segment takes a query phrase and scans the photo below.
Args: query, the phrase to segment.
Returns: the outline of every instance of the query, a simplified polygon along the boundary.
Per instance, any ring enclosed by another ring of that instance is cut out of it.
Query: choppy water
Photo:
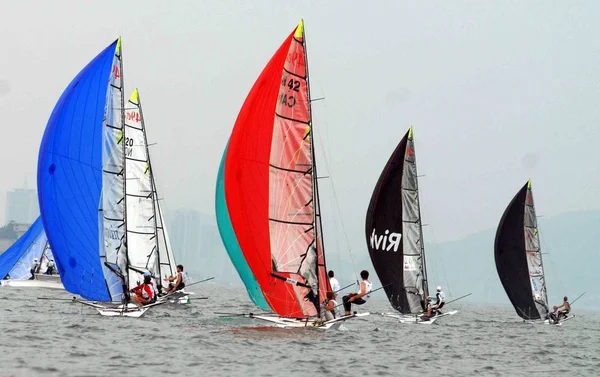
[[[447,317],[430,326],[410,324],[401,325],[391,319],[373,315],[363,319],[346,322],[344,330],[323,332],[313,329],[275,329],[257,321],[241,318],[219,318],[214,311],[240,313],[256,310],[249,302],[243,289],[207,285],[194,287],[197,294],[210,296],[210,300],[195,300],[192,304],[173,308],[165,306],[153,308],[141,319],[101,317],[95,310],[65,301],[40,300],[36,297],[70,298],[68,293],[39,289],[0,288],[0,376],[105,376],[123,374],[130,376],[150,376],[176,373],[180,376],[413,376],[543,376],[547,375],[600,376],[600,322],[593,313],[574,310],[578,317],[562,326],[530,325],[520,322],[511,309],[456,306],[460,311],[458,315]],[[390,311],[384,299],[372,299],[363,309],[373,312]]]

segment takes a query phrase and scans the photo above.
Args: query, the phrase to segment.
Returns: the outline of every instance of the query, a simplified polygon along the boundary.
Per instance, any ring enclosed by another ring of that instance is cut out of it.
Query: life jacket
[[[153,287],[152,283],[147,284],[143,283],[135,289],[136,293],[146,300],[150,300],[149,301],[153,300],[155,296]]]

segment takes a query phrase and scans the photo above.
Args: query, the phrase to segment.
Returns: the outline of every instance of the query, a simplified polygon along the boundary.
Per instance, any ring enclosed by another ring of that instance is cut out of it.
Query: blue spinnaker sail
[[[219,168],[217,180],[215,202],[217,222],[221,238],[231,260],[239,275],[246,287],[249,296],[254,303],[263,310],[271,310],[270,306],[268,305],[256,280],[244,257],[236,237],[235,232],[232,226],[227,207],[224,188],[224,163],[227,152],[226,147]]]
[[[47,239],[44,230],[42,221],[39,216],[26,232],[10,247],[0,256],[0,279],[3,279],[8,273],[11,279],[20,280],[25,280],[31,278],[30,269],[35,257],[40,261],[46,245]]]
[[[90,300],[109,301],[109,296],[99,256],[98,204],[102,187],[102,126],[109,79],[117,42],[115,41],[94,58],[73,80],[65,90],[56,105],[49,119],[40,147],[38,162],[38,196],[41,215],[51,248],[64,286],[66,290]]]

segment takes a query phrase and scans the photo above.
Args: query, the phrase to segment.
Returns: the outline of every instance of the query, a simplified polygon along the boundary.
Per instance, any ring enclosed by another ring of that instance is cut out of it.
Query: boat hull
[[[524,321],[530,324],[540,324],[549,325],[562,326],[564,322],[565,322],[575,317],[575,315],[574,314],[567,316],[568,317],[562,319],[557,323],[551,322],[551,321],[547,319],[542,321]]]
[[[147,307],[139,307],[133,304],[129,304],[126,308],[125,306],[121,305],[115,308],[106,307],[102,308],[95,308],[102,316],[113,317],[124,317],[139,318],[144,315],[149,308]]]
[[[5,287],[11,287],[34,288],[43,288],[64,290],[64,286],[60,280],[60,278],[56,279],[36,279],[30,280],[0,280],[0,286]]]
[[[140,307],[138,305],[131,303],[125,304],[112,304],[102,305],[95,302],[91,302],[79,300],[75,301],[84,305],[89,306],[96,309],[102,316],[113,317],[124,317],[139,318],[143,316],[151,307],[163,304],[165,302],[157,302]]]
[[[262,315],[252,315],[254,314],[243,315],[247,318],[253,318],[269,322],[280,328],[312,328],[322,330],[339,329],[344,322],[353,318],[368,316],[371,313],[356,313],[351,315],[341,317],[328,321],[324,322],[318,319],[300,319]]]
[[[459,310],[454,310],[452,311],[442,313],[444,314],[439,314],[428,320],[422,320],[420,315],[407,315],[391,313],[382,313],[383,316],[398,319],[400,323],[407,323],[407,324],[411,323],[427,325],[431,325],[432,324],[441,318],[447,316],[455,315]]]

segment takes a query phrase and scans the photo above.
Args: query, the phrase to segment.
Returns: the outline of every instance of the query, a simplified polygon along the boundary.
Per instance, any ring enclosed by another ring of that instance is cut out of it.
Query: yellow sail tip
[[[121,47],[121,36],[119,36],[117,40],[116,52],[117,54],[120,53]]]
[[[527,188],[530,189],[531,189],[531,179],[529,179],[527,183]]]
[[[409,128],[408,134],[408,138],[411,139],[412,139],[413,135],[413,129],[412,124]]]
[[[297,39],[302,39],[303,37],[303,30],[304,28],[303,19],[301,19],[296,29],[294,36]]]
[[[136,87],[130,97],[130,101],[134,103],[138,103],[139,99],[139,95],[138,90]]]

